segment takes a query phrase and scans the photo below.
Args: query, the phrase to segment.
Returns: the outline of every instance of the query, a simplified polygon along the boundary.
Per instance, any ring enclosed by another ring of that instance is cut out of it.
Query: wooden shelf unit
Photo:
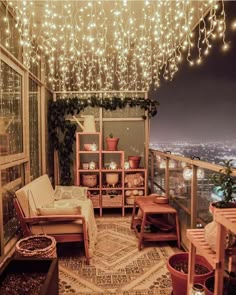
[[[216,238],[218,242],[217,245],[216,252],[214,252],[205,240],[204,233],[204,229],[187,229],[187,236],[190,242],[189,258],[188,281],[188,293],[189,295],[193,284],[194,268],[195,262],[195,258],[196,250],[207,259],[215,271],[214,295],[222,295],[223,291],[223,282],[225,263],[225,253],[226,255],[225,245],[226,231],[227,229],[236,234],[236,209],[235,208],[231,209],[215,209],[214,214],[214,219],[217,223],[217,234]],[[236,254],[233,249],[230,254],[229,261],[229,271],[236,271],[233,268],[234,259]]]
[[[83,174],[90,175],[97,174],[97,184],[93,187],[88,187],[89,194],[95,208],[99,209],[100,217],[103,213],[103,208],[121,208],[123,217],[125,214],[125,208],[131,208],[134,206],[125,204],[125,190],[142,190],[144,197],[147,193],[147,172],[145,168],[131,169],[124,170],[124,151],[119,150],[113,151],[102,150],[102,136],[100,132],[91,133],[77,132],[76,135],[76,158],[75,185],[84,185],[82,178]],[[141,173],[144,181],[142,186],[135,186],[131,188],[125,186],[125,174]],[[106,173],[118,173],[119,180],[117,184],[113,186],[106,183]],[[98,162],[96,169],[83,169],[84,159],[89,164],[89,160]],[[86,151],[83,149],[85,143],[94,143],[98,146],[96,151]],[[116,169],[109,169],[109,164],[114,161],[117,165]],[[89,141],[91,142],[84,142]]]

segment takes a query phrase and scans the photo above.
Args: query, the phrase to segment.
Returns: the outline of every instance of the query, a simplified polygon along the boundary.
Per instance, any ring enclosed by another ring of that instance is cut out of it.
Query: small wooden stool
[[[141,250],[143,241],[165,241],[176,240],[179,248],[180,248],[180,235],[178,219],[178,215],[176,209],[172,207],[168,204],[158,204],[154,202],[155,197],[142,197],[144,196],[135,198],[132,214],[131,224],[131,228],[134,229],[135,233],[139,240],[138,243],[138,249]],[[147,221],[147,217],[150,215],[154,215],[156,214],[167,215],[172,214],[175,218],[175,224],[174,229],[167,232],[162,232],[148,233],[144,232]],[[136,209],[137,205],[141,211],[142,215],[135,218],[136,213]],[[140,232],[139,232],[136,225],[141,225]]]

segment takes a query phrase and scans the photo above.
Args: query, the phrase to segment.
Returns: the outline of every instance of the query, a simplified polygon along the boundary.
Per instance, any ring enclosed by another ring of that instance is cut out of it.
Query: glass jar
[[[191,291],[191,293],[189,294],[194,295],[205,295],[204,285],[203,287],[203,285],[199,283],[195,283],[192,288]]]

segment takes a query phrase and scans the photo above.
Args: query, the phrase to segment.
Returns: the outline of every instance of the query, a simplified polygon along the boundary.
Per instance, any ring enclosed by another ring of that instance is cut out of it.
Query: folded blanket
[[[64,200],[62,199],[54,202],[58,204],[58,205],[66,202],[67,203],[74,206],[80,206],[81,208],[81,213],[85,218],[88,231],[88,236],[89,252],[89,256],[92,257],[97,240],[97,226],[94,214],[94,210],[92,202],[90,199],[88,199],[84,201],[76,199],[68,199]]]

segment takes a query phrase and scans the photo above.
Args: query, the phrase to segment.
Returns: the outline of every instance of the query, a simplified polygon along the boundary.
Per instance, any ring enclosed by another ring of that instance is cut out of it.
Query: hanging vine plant
[[[49,136],[54,149],[58,151],[60,171],[60,183],[63,185],[67,185],[71,184],[72,178],[71,172],[73,148],[73,144],[75,140],[76,124],[66,119],[67,115],[77,115],[87,107],[101,107],[107,110],[114,111],[117,109],[123,109],[128,106],[131,107],[139,107],[147,112],[150,119],[157,114],[157,106],[160,104],[154,100],[137,97],[127,98],[129,97],[122,98],[114,96],[109,98],[100,98],[96,96],[91,96],[86,99],[82,99],[76,96],[77,97],[59,99],[55,101],[51,100],[49,102],[48,122]],[[144,115],[142,119],[147,119]]]

